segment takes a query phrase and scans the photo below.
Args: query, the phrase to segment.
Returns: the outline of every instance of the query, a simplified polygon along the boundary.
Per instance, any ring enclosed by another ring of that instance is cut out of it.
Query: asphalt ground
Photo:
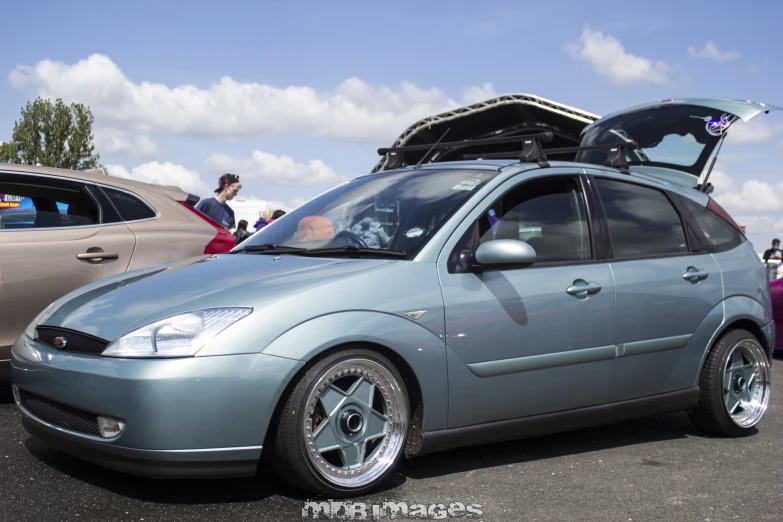
[[[753,435],[740,439],[709,438],[694,430],[684,413],[661,415],[600,427],[518,441],[450,451],[400,463],[386,488],[356,501],[367,505],[367,520],[373,520],[373,505],[381,506],[386,501],[404,502],[413,510],[415,504],[473,504],[484,516],[472,520],[591,521],[783,521],[783,393],[773,387],[783,379],[783,357],[775,358],[772,374],[773,392],[769,410]],[[7,388],[0,396],[0,519],[33,521],[94,520],[151,521],[219,520],[272,521],[303,520],[302,510],[308,497],[284,484],[271,470],[249,479],[159,481],[135,477],[96,466],[52,449],[25,433]],[[434,520],[442,508],[434,508],[427,520]],[[462,515],[447,520],[469,520]]]

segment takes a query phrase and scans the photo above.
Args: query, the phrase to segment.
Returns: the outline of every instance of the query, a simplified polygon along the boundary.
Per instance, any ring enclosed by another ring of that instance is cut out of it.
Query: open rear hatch
[[[663,100],[639,105],[610,114],[585,127],[582,131],[581,147],[635,142],[639,148],[627,151],[627,161],[631,171],[653,176],[707,191],[709,174],[731,125],[738,120],[747,121],[763,112],[783,110],[783,108],[750,101],[697,98]],[[579,162],[604,165],[608,158],[607,150],[580,151],[575,158]]]

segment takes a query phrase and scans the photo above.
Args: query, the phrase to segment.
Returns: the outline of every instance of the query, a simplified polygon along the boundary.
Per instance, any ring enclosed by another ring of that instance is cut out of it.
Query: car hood
[[[282,296],[389,264],[395,260],[312,258],[289,255],[225,254],[213,256],[193,258],[130,272],[94,283],[71,293],[52,305],[40,324],[65,328],[111,340],[137,328],[166,317],[194,310],[221,307],[250,307],[255,310],[274,305]]]

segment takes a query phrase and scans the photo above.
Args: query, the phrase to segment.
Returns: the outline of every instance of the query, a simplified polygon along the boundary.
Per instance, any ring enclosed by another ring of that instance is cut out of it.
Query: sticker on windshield
[[[471,191],[482,182],[478,179],[468,179],[462,181],[457,185],[452,188],[452,190],[464,190]]]
[[[406,237],[410,238],[414,238],[419,237],[424,233],[423,229],[419,227],[414,227],[405,233]]]
[[[710,135],[715,136],[721,136],[729,127],[733,122],[732,115],[728,114],[724,114],[718,119],[714,119],[707,122],[706,126],[706,130]]]

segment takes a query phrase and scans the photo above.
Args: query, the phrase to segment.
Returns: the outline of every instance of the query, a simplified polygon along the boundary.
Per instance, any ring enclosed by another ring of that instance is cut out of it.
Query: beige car
[[[0,382],[10,379],[10,347],[37,314],[58,298],[93,281],[132,269],[192,256],[225,252],[234,247],[234,238],[229,232],[193,208],[198,198],[172,186],[155,185],[93,173],[22,165],[0,164],[0,297]],[[10,209],[21,201],[20,207]]]

